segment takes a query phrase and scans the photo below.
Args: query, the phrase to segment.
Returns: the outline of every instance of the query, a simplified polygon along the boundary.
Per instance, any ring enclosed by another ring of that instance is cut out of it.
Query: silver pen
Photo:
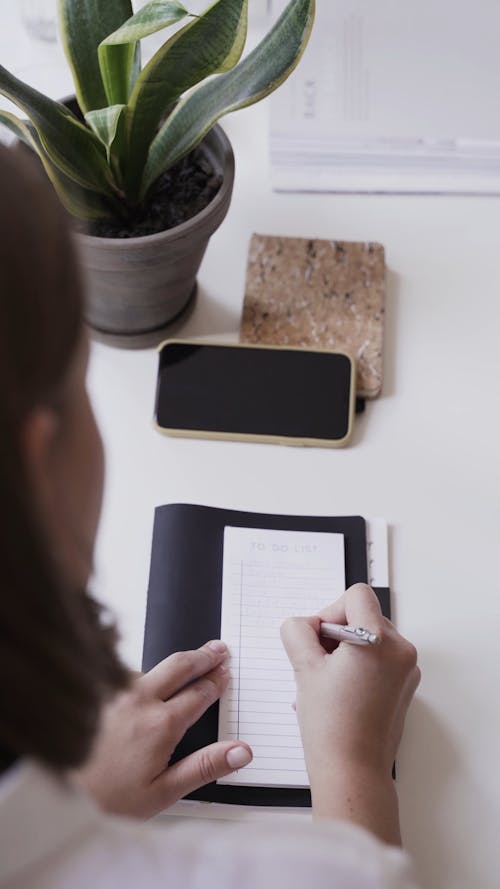
[[[376,634],[364,628],[345,625],[341,625],[325,622],[321,622],[320,627],[320,636],[338,641],[344,641],[352,644],[365,646],[379,644],[380,638]]]

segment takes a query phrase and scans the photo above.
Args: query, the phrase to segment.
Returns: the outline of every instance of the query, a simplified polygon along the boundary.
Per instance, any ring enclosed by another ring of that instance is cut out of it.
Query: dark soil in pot
[[[127,220],[116,219],[94,220],[79,229],[93,236],[111,238],[129,238],[150,235],[170,229],[189,220],[206,207],[214,198],[222,185],[222,176],[215,171],[209,159],[198,147],[161,176],[146,203],[130,213]]]

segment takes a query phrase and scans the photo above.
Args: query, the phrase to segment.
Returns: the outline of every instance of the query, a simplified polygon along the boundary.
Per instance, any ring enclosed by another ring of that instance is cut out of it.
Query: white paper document
[[[477,192],[500,192],[500,116],[497,112],[500,69],[498,38],[500,31],[500,2],[489,0],[478,5],[470,0],[423,0],[407,3],[388,0],[317,0],[317,14],[310,41],[296,70],[271,98],[271,153],[273,185],[281,190]],[[286,0],[273,0],[273,17],[286,6]]]
[[[280,625],[287,616],[311,614],[328,605],[345,590],[344,538],[342,534],[225,527],[224,540],[221,636],[229,646],[231,678],[228,688],[221,699],[219,709],[219,740],[242,738],[252,746],[255,758],[247,768],[222,779],[217,783],[286,787],[307,787],[309,783],[304,761],[301,739],[293,704],[295,697],[295,683],[293,672],[280,640]]]

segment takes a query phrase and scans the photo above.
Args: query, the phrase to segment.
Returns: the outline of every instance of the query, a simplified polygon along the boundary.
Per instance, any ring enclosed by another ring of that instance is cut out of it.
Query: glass
[[[55,41],[57,36],[56,12],[57,0],[21,0],[21,14],[23,22],[29,34],[37,39],[51,42]]]

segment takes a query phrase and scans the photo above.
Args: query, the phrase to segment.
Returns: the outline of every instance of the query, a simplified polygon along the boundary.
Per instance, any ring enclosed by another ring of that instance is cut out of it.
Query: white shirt
[[[291,824],[284,822],[259,824],[193,822],[147,825],[102,814],[91,801],[68,784],[32,762],[23,762],[9,772],[0,783],[0,889],[134,889],[258,889],[404,889],[417,889],[407,857],[398,849],[383,845],[361,828],[342,822]]]

